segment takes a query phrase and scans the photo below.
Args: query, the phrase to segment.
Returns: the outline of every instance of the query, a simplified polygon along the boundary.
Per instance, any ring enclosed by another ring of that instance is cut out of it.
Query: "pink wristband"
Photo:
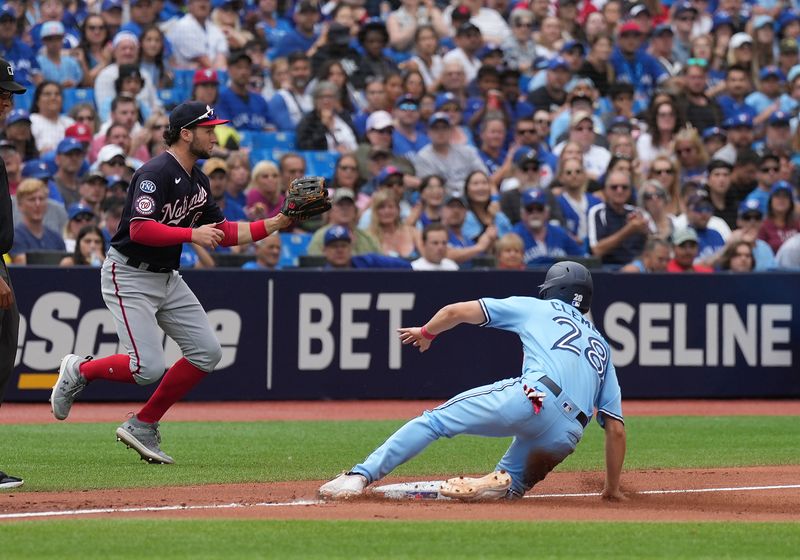
[[[421,335],[428,340],[432,340],[431,341],[435,339],[437,335],[436,334],[432,334],[424,327],[426,326],[422,326],[421,329]]]

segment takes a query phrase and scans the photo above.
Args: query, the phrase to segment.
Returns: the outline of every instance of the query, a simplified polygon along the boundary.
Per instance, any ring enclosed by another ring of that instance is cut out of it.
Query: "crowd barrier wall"
[[[401,345],[395,333],[399,326],[420,325],[444,304],[487,296],[536,295],[544,272],[509,272],[315,271],[302,269],[273,272],[227,270],[187,271],[182,275],[203,304],[224,351],[219,368],[190,393],[188,400],[373,399],[444,399],[464,389],[520,374],[521,353],[518,337],[508,332],[465,324],[440,336],[425,355]],[[624,398],[703,398],[800,397],[800,273],[722,275],[631,275],[596,272],[592,319],[610,342]],[[101,356],[124,351],[118,344],[114,323],[101,298],[99,270],[87,268],[12,267],[11,275],[22,315],[15,373],[7,388],[6,401],[46,401],[62,356],[68,353]],[[87,387],[80,400],[143,400],[154,388],[99,382]],[[181,356],[177,345],[165,337],[166,366]]]

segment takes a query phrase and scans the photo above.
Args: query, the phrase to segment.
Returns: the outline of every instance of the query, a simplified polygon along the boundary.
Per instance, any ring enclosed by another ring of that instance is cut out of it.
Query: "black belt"
[[[553,396],[557,397],[561,394],[562,390],[554,381],[545,375],[539,379],[542,384],[550,390]],[[583,411],[579,411],[576,418],[581,424],[585,428],[589,422],[589,418],[587,416]]]
[[[161,273],[170,273],[175,269],[168,267],[162,267],[147,263],[134,258],[127,258],[126,263],[127,265],[141,270],[145,270],[150,272]]]

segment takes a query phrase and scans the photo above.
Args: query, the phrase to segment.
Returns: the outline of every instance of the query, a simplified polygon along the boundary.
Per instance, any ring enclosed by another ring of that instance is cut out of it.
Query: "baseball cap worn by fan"
[[[9,18],[13,20],[17,19],[16,11],[15,11],[14,7],[8,4],[4,4],[4,5],[0,7],[0,20]]]
[[[93,137],[91,129],[83,123],[75,123],[67,128],[65,132],[65,137],[75,139],[81,142],[87,143],[91,142]]]
[[[54,173],[45,161],[35,159],[27,161],[23,166],[21,173],[22,178],[33,178],[43,180],[47,180],[51,178]]]
[[[535,205],[546,206],[547,202],[547,197],[544,191],[540,189],[529,189],[523,193],[521,199],[521,203],[522,207],[526,208],[531,205]]]
[[[212,157],[205,161],[202,167],[202,171],[205,175],[209,176],[213,173],[220,170],[227,174],[228,170],[227,163],[223,159],[216,157]]]
[[[212,107],[199,102],[189,101],[179,105],[170,113],[169,122],[170,129],[175,130],[186,128],[192,126],[199,126],[206,127],[227,124],[229,120],[215,118],[214,111]]]
[[[571,116],[570,121],[570,127],[573,128],[578,126],[582,122],[586,120],[590,121],[593,125],[592,115],[587,111],[577,111]]]
[[[94,212],[91,207],[78,203],[71,204],[68,209],[68,217],[70,221],[76,218],[81,215],[87,215],[93,218],[96,216]]]
[[[57,146],[57,154],[66,154],[70,152],[77,151],[83,152],[85,148],[83,143],[75,138],[66,137],[62,140],[61,140]]]
[[[409,110],[417,110],[419,105],[418,100],[413,96],[409,94],[405,94],[397,99],[395,103],[395,107],[400,109]]]
[[[627,21],[620,26],[618,33],[621,36],[627,34],[635,34],[642,35],[643,33],[641,26],[637,23],[633,21]]]
[[[391,115],[386,111],[375,111],[368,116],[366,123],[366,127],[367,131],[376,130],[383,130],[390,127],[393,127],[393,120]]]
[[[450,193],[446,198],[444,202],[445,206],[449,206],[453,203],[458,204],[464,208],[467,208],[467,204],[465,200],[463,195],[459,193]]]
[[[679,246],[687,242],[694,241],[692,242],[698,243],[698,237],[696,231],[690,227],[686,227],[675,232],[672,236],[672,242],[674,246]]]
[[[791,198],[793,195],[793,188],[791,184],[784,180],[780,180],[774,183],[773,183],[770,189],[770,197],[780,192],[786,192]]]
[[[46,21],[41,25],[40,30],[40,36],[42,40],[49,37],[56,37],[61,36],[62,38],[65,34],[65,29],[63,24],[59,21]]]
[[[342,201],[346,200],[350,202],[355,202],[356,195],[353,190],[346,188],[342,187],[342,188],[337,189],[332,198],[332,204],[336,204]]]
[[[340,241],[345,241],[349,243],[352,241],[350,234],[347,228],[340,225],[330,227],[324,236],[324,245],[327,246],[335,242]]]
[[[763,213],[759,201],[755,199],[746,199],[739,204],[738,211],[738,217],[742,217],[749,214],[758,214],[759,218],[763,217]]]
[[[218,75],[216,71],[212,69],[199,69],[195,71],[192,82],[193,87],[194,86],[202,84],[214,84],[219,85],[219,80]]]
[[[127,159],[126,153],[123,148],[117,145],[113,144],[109,144],[102,147],[98,153],[96,162],[99,164],[111,162],[115,157],[122,157]]]
[[[15,123],[19,122],[24,121],[30,124],[31,120],[28,111],[21,109],[12,109],[6,118],[6,126],[9,126]]]
[[[401,170],[394,166],[387,166],[381,170],[378,174],[376,178],[377,183],[381,185],[385,184],[392,176],[398,176],[402,178],[404,174]]]
[[[529,150],[524,150],[520,149],[514,154],[513,162],[516,166],[521,168],[527,164],[534,163],[538,166],[540,163],[537,151],[533,149]]]
[[[730,47],[734,49],[739,48],[748,43],[752,45],[753,41],[752,37],[748,34],[743,32],[738,32],[732,36],[729,43]]]
[[[0,58],[0,89],[16,94],[22,94],[28,90],[14,80],[14,70],[10,63],[4,59]]]
[[[448,114],[443,112],[437,112],[432,115],[429,119],[428,123],[429,127],[433,127],[436,124],[442,122],[446,123],[448,126],[452,126],[452,123]]]

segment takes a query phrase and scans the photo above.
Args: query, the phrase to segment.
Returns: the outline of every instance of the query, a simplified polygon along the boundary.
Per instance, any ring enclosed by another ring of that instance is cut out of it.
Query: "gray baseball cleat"
[[[142,459],[151,463],[164,464],[174,464],[173,458],[164,453],[160,448],[161,437],[158,429],[159,423],[148,423],[142,422],[134,415],[120,426],[116,431],[117,440],[122,442],[129,448],[131,448],[138,452]]]
[[[58,379],[52,390],[50,401],[51,405],[51,410],[55,418],[59,420],[65,420],[68,416],[75,399],[80,392],[88,385],[88,381],[81,375],[79,368],[82,363],[92,359],[91,357],[83,358],[74,354],[68,354],[62,360],[60,365]]]
[[[334,479],[321,486],[318,492],[321,497],[331,499],[347,499],[362,495],[368,483],[366,477],[360,474],[352,472],[346,472],[341,474]]]

